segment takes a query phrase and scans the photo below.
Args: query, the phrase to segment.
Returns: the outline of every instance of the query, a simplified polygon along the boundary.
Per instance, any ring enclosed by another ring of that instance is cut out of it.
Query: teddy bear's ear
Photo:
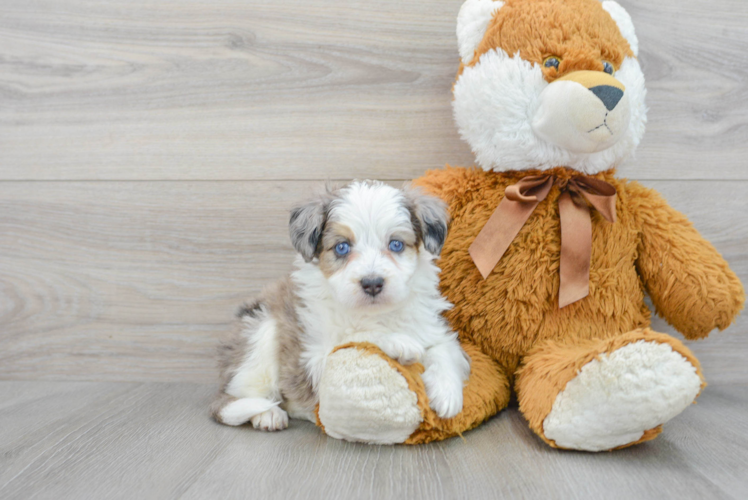
[[[614,1],[610,0],[602,1],[602,6],[605,11],[607,11],[616,23],[623,37],[627,40],[634,55],[638,57],[638,40],[631,17],[625,9],[621,5]]]
[[[459,53],[463,63],[467,64],[471,62],[474,56],[474,53],[484,36],[488,26],[495,13],[505,4],[501,1],[483,0],[466,0],[458,13],[456,35],[457,33]]]

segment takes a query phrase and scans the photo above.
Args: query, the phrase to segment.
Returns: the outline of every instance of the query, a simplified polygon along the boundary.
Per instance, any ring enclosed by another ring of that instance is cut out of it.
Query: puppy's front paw
[[[422,379],[425,385],[430,407],[436,412],[438,416],[445,419],[454,417],[462,410],[463,404],[463,389],[461,381],[455,378],[441,375],[437,370],[430,368],[422,375]]]
[[[387,336],[382,340],[377,345],[391,358],[396,360],[403,365],[409,365],[421,360],[425,352],[423,346],[416,340],[406,335],[391,334]]]
[[[288,426],[288,414],[282,409],[276,406],[251,418],[251,422],[254,428],[266,431],[276,431],[286,429]]]

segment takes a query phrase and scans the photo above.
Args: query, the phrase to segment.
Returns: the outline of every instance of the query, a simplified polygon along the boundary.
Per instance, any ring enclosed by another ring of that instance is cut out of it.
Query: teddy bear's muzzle
[[[566,75],[548,85],[540,95],[540,103],[532,121],[532,127],[535,134],[550,143],[575,153],[593,153],[610,148],[624,136],[630,122],[630,110],[629,101],[623,84],[608,73],[594,71],[578,71]]]

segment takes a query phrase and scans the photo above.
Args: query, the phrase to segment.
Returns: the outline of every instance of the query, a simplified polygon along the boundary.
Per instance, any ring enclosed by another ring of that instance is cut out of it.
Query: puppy
[[[439,199],[410,190],[400,190],[378,182],[367,181],[353,183],[292,210],[289,229],[292,242],[299,254],[292,275],[264,291],[261,297],[242,308],[236,330],[220,347],[220,363],[224,388],[210,409],[217,422],[229,425],[240,425],[250,421],[255,428],[271,431],[287,428],[289,416],[314,421],[318,388],[327,357],[335,347],[350,342],[370,342],[381,348],[387,355],[403,364],[422,362],[425,368],[423,379],[431,406],[440,417],[450,418],[462,411],[463,386],[469,375],[470,361],[441,313],[452,306],[440,295],[438,272],[434,260],[441,250],[446,236],[448,217],[445,206]]]

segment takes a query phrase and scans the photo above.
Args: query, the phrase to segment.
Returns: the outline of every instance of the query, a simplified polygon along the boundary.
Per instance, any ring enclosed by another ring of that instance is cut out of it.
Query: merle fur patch
[[[448,230],[449,218],[446,204],[439,198],[429,195],[424,194],[419,190],[412,189],[405,191],[408,209],[411,213],[411,218],[415,232],[422,240],[426,249],[434,255],[439,255],[446,239]]]

